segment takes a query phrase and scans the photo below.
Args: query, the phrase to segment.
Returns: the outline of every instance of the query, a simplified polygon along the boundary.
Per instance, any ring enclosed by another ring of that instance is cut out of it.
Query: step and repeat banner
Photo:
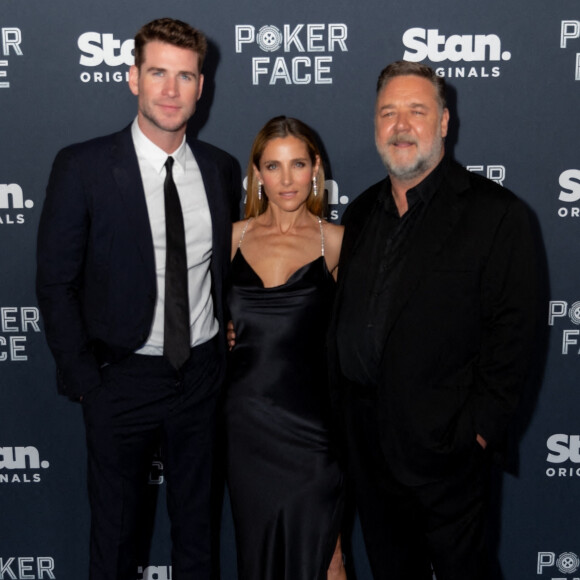
[[[245,169],[253,137],[269,118],[281,114],[298,117],[315,128],[324,147],[330,220],[338,222],[348,203],[385,173],[374,146],[373,115],[376,77],[385,65],[399,58],[427,63],[449,82],[452,122],[447,148],[462,165],[511,189],[527,203],[534,220],[544,281],[538,347],[530,372],[531,379],[513,429],[513,456],[505,471],[497,474],[493,510],[497,525],[497,552],[505,580],[580,579],[580,271],[580,13],[579,0],[488,0],[417,0],[303,1],[275,3],[264,0],[127,0],[123,1],[3,0],[0,9],[0,579],[44,579],[79,580],[87,576],[89,517],[85,480],[86,458],[80,406],[57,395],[53,360],[46,345],[34,291],[36,232],[52,161],[61,147],[118,130],[133,121],[137,105],[127,86],[135,32],[147,21],[166,16],[182,19],[206,32],[210,43],[204,92],[191,128],[200,138],[231,152]],[[157,505],[150,560],[135,572],[135,580],[171,580],[162,462],[153,463],[150,478],[151,498]],[[223,579],[235,579],[235,545],[227,500],[222,515],[221,559]],[[357,523],[352,538],[358,580],[371,580]]]

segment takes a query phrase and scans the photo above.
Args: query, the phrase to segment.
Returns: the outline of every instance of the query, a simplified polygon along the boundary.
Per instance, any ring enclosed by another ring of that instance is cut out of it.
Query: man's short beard
[[[443,148],[443,142],[441,139],[441,146],[436,149],[432,149],[428,156],[418,158],[412,166],[399,167],[392,165],[389,161],[386,149],[388,145],[381,149],[377,144],[377,149],[382,160],[388,172],[389,176],[394,177],[401,181],[411,181],[432,170],[438,164]]]
[[[380,151],[379,153],[389,175],[401,181],[409,181],[415,179],[430,169],[430,158],[419,159],[414,165],[410,167],[398,168],[391,165],[387,159],[387,155]]]

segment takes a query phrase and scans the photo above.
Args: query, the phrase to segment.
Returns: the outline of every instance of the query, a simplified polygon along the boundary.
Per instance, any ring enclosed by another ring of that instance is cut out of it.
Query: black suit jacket
[[[447,476],[466,453],[475,452],[476,434],[481,434],[492,448],[499,446],[525,380],[530,345],[535,325],[536,301],[536,260],[526,207],[515,196],[495,183],[468,171],[452,162],[411,240],[399,284],[393,291],[393,314],[382,329],[384,345],[380,366],[380,383],[376,395],[382,449],[394,472],[404,481],[415,484]],[[349,276],[349,263],[365,230],[365,225],[384,181],[371,187],[352,203],[344,214],[345,233],[339,269],[339,281]],[[334,397],[339,407],[344,388],[352,388],[341,374],[335,340],[336,326],[332,326],[330,337],[331,367],[334,371]],[[357,304],[343,303],[340,283],[334,321],[344,309],[357,308]],[[361,301],[366,293],[361,287]]]
[[[57,363],[60,392],[76,399],[100,384],[100,366],[123,358],[143,345],[150,332],[156,299],[156,281],[153,242],[141,176],[129,126],[120,132],[67,147],[59,152],[54,162],[39,226],[37,256],[37,295],[49,346]],[[233,157],[206,143],[187,139],[201,171],[212,219],[213,239],[211,270],[215,313],[223,336],[224,326],[223,292],[231,248],[231,221],[239,216],[239,177]]]

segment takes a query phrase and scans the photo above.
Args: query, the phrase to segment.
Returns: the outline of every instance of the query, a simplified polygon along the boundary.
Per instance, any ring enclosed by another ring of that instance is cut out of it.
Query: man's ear
[[[139,69],[135,65],[131,65],[129,72],[129,79],[128,84],[131,91],[136,97],[139,93],[139,88],[138,84],[139,78]]]
[[[448,108],[444,108],[441,117],[441,133],[443,138],[447,137],[448,132],[448,128],[449,120],[450,116]]]

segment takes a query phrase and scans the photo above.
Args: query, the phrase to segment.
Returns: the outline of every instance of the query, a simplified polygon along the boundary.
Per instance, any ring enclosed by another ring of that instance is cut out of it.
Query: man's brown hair
[[[198,54],[198,62],[199,70],[201,71],[207,50],[207,41],[205,36],[202,32],[179,20],[168,18],[161,18],[148,23],[139,30],[135,37],[135,45],[134,49],[135,61],[135,65],[139,70],[144,60],[144,48],[146,44],[153,41],[157,41],[173,45],[182,48],[191,50]]]

